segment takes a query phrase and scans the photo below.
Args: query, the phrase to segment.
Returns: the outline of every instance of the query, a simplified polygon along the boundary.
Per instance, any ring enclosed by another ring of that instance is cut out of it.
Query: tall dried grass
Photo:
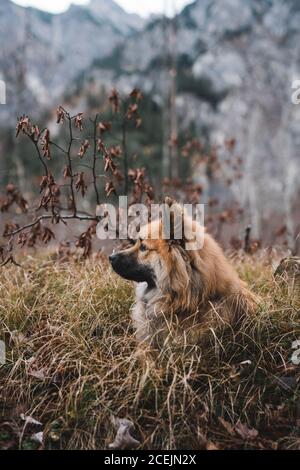
[[[0,447],[34,448],[40,445],[31,440],[34,425],[30,424],[25,428],[20,415],[33,417],[43,424],[37,429],[43,432],[43,445],[47,448],[87,449],[106,448],[115,437],[111,420],[112,416],[128,418],[134,423],[136,435],[144,449],[255,448],[300,448],[299,430],[299,380],[300,366],[291,364],[292,342],[300,338],[299,312],[300,308],[299,287],[283,280],[274,280],[271,266],[259,259],[247,258],[235,261],[241,275],[262,298],[262,304],[254,317],[245,319],[236,330],[223,326],[205,333],[200,344],[195,347],[175,338],[160,352],[149,351],[135,340],[130,318],[130,309],[134,300],[132,286],[112,273],[106,262],[60,263],[48,257],[37,260],[27,258],[23,263],[24,269],[11,266],[0,271],[0,339],[5,338],[7,349],[7,363],[0,368],[0,400],[2,417],[0,421]]]

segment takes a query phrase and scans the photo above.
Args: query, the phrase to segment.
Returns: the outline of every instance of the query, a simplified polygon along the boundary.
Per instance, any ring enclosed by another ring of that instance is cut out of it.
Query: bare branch
[[[98,113],[93,121],[92,119],[93,127],[93,163],[92,167],[93,179],[93,184],[96,196],[97,205],[100,205],[100,197],[99,192],[97,186],[96,162],[97,158],[97,133]]]
[[[69,143],[67,152],[67,156],[70,173],[70,188],[73,207],[73,214],[75,218],[77,211],[75,195],[74,188],[74,178],[72,165],[71,152],[73,141],[72,119],[67,111],[64,110],[66,114],[67,120],[68,118],[69,132]]]
[[[52,215],[45,214],[40,216],[32,222],[4,235],[6,237],[11,237],[25,230],[33,227],[43,220],[52,219],[54,219]],[[87,215],[81,214],[83,215],[75,214],[77,215],[73,215],[59,216],[59,220],[63,221],[77,219],[75,220],[86,221],[99,221],[99,219],[97,216]]]

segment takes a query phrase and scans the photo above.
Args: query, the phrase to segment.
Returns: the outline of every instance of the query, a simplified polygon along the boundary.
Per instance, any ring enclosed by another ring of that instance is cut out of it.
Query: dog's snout
[[[109,260],[112,265],[117,260],[118,256],[117,254],[112,254],[109,256]]]
[[[125,279],[137,282],[147,282],[149,286],[153,286],[155,277],[153,270],[150,266],[144,265],[139,263],[135,254],[131,252],[126,251],[110,254],[109,258],[112,268],[116,273]]]

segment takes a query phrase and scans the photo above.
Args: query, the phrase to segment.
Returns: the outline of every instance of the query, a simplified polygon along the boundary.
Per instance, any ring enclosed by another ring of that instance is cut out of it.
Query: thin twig
[[[15,235],[29,228],[33,227],[43,220],[48,220],[53,218],[53,216],[48,214],[44,214],[44,215],[39,216],[36,220],[13,231],[4,235],[6,237],[14,236]],[[99,217],[90,215],[81,215],[77,214],[75,215],[71,214],[69,215],[63,216],[59,216],[59,220],[63,221],[68,220],[74,220],[74,219],[82,221],[99,221]]]
[[[45,175],[48,177],[49,176],[49,172],[48,167],[42,156],[39,148],[38,145],[39,140],[37,140],[37,141],[28,134],[27,134],[30,138],[30,139],[34,145],[36,149],[39,159],[41,162],[43,166],[45,171]]]
[[[128,161],[127,142],[127,132],[126,117],[124,117],[122,125],[122,145],[123,149],[124,167],[124,187],[125,195],[129,194],[128,193]]]
[[[59,150],[65,154],[67,155],[68,154],[67,151],[60,146],[54,142],[53,141],[49,141],[49,145],[50,144],[54,146]]]
[[[100,197],[99,192],[97,186],[96,164],[97,158],[97,129],[98,113],[93,121],[92,119],[93,127],[93,163],[92,167],[93,179],[93,184],[96,196],[97,205],[99,206],[100,204]]]

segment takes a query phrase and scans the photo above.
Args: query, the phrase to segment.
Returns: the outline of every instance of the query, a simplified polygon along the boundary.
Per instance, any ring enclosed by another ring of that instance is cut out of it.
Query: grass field
[[[300,367],[291,363],[293,341],[300,340],[300,300],[299,285],[287,281],[274,279],[272,267],[261,257],[252,258],[244,258],[234,261],[241,275],[261,298],[262,302],[255,316],[245,319],[236,331],[227,327],[206,331],[200,344],[193,346],[175,338],[160,352],[149,351],[135,340],[129,313],[133,302],[133,286],[112,273],[105,261],[79,263],[54,261],[51,257],[36,260],[29,258],[22,261],[23,268],[8,266],[0,270],[0,339],[6,340],[6,364],[0,367],[0,448],[95,449],[107,448],[116,435],[111,417],[126,418],[134,424],[133,436],[141,442],[141,449],[226,449],[231,448],[300,449],[300,410],[299,397]]]

